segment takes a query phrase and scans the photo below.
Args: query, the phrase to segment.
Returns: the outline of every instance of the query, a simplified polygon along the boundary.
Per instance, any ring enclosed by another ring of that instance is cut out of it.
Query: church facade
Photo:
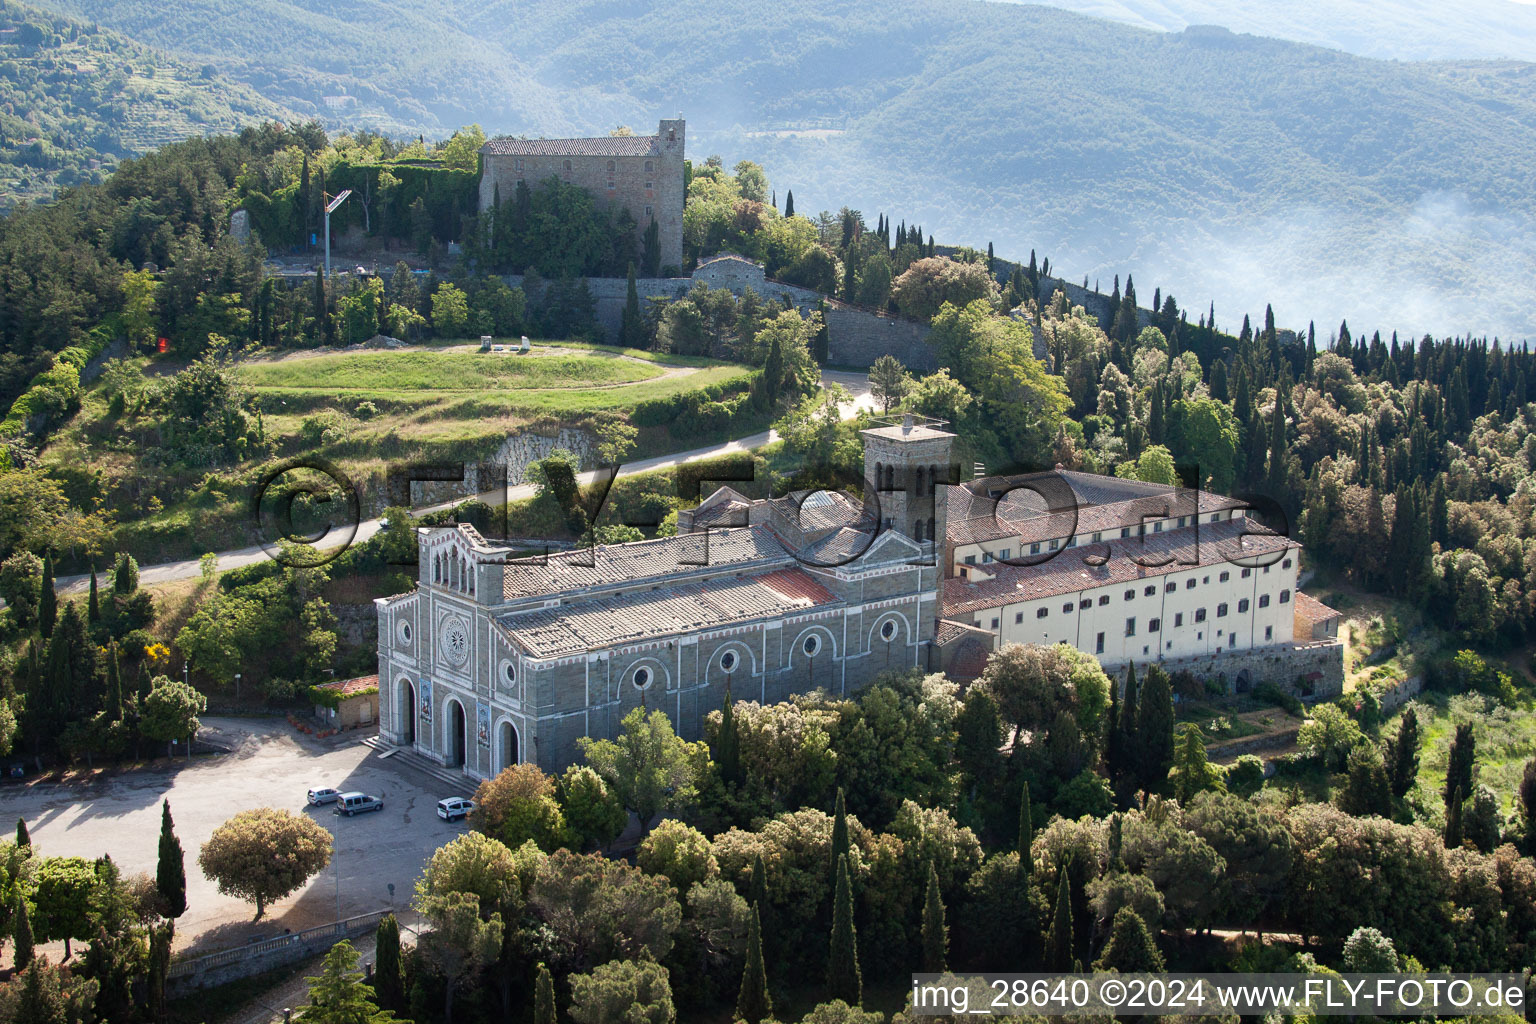
[[[1131,660],[1187,661],[1267,652],[1278,665],[1296,647],[1291,626],[1300,547],[1244,516],[1241,503],[1221,496],[1063,471],[952,484],[951,432],[907,416],[901,423],[864,430],[865,495],[820,491],[753,500],[724,486],[679,517],[678,536],[515,559],[465,524],[419,531],[418,586],[410,593],[377,601],[381,737],[478,779],[511,765],[529,761],[552,773],[579,759],[580,738],[613,738],[626,714],[641,706],[666,713],[682,737],[696,740],[726,696],[772,704],[815,689],[837,696],[855,693],[885,672],[915,669],[974,677],[991,651],[1008,642],[1067,642],[1096,655],[1110,668]]]

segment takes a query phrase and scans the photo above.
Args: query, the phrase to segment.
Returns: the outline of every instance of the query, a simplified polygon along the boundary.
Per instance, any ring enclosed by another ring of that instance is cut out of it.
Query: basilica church
[[[1032,478],[984,478],[957,485],[946,424],[911,417],[864,430],[865,494],[819,491],[752,500],[725,486],[679,516],[677,536],[517,559],[467,525],[420,529],[418,585],[411,593],[377,600],[381,738],[480,779],[525,760],[553,773],[578,759],[580,737],[611,738],[636,706],[663,711],[683,738],[702,737],[704,720],[726,697],[770,703],[815,690],[838,696],[854,693],[885,672],[916,669],[974,677],[994,648],[1008,642],[1068,642],[1097,655],[1108,666],[1139,658],[1232,666],[1237,684],[1259,672],[1295,676],[1325,690],[1333,684],[1337,615],[1311,600],[1304,637],[1293,632],[1299,546],[1245,518],[1239,501],[1204,493],[1061,471]]]

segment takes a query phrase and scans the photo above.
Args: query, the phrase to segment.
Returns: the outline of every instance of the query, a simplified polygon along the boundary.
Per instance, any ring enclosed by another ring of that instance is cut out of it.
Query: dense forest
[[[478,120],[489,132],[557,136],[603,132],[621,123],[647,132],[660,114],[689,118],[689,151],[754,159],[809,207],[899,208],[966,244],[1049,250],[1061,267],[1107,279],[1117,270],[1253,310],[1271,301],[1284,318],[1361,318],[1415,335],[1465,330],[1514,339],[1536,335],[1521,285],[1531,274],[1530,255],[1509,240],[1529,234],[1531,157],[1525,141],[1536,126],[1536,95],[1529,63],[1372,60],[1318,47],[1221,31],[1154,32],[1041,6],[959,0],[889,4],[877,13],[858,3],[682,3],[655,10],[598,3],[381,3],[359,0],[312,10],[277,0],[235,5],[226,0],[49,0],[47,6],[230,76],[288,108],[394,134],[445,136],[456,125]],[[321,100],[344,92],[357,101],[332,116]]]

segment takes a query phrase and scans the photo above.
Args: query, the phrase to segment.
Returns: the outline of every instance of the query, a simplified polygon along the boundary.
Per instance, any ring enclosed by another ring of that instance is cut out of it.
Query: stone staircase
[[[390,762],[416,770],[451,788],[443,796],[466,795],[473,792],[476,782],[461,772],[445,767],[407,747],[395,746],[375,735],[365,739],[361,742],[377,751],[382,756],[388,754]]]

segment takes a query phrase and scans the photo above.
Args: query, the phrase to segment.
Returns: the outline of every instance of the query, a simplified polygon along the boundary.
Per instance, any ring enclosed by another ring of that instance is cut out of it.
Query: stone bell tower
[[[881,529],[895,530],[920,543],[942,542],[945,533],[947,498],[946,485],[956,482],[951,463],[951,450],[955,435],[943,429],[947,423],[906,414],[898,424],[862,430],[865,447],[866,502],[879,511]]]

